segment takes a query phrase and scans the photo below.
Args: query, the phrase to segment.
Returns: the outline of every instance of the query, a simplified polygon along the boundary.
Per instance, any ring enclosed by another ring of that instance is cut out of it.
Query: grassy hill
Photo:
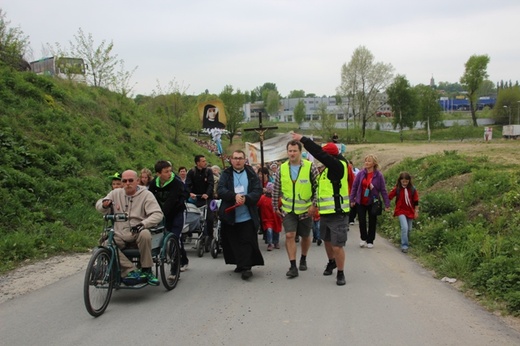
[[[107,90],[26,73],[14,72],[8,69],[0,69],[0,197],[4,203],[0,211],[0,272],[10,269],[23,260],[43,257],[62,252],[84,251],[91,248],[100,231],[99,215],[92,205],[109,190],[110,182],[106,177],[117,171],[147,167],[153,170],[154,163],[159,159],[171,160],[175,168],[182,166],[192,167],[194,155],[208,152],[183,135],[177,145],[173,145],[171,130],[158,115],[151,114],[146,108]],[[209,162],[218,163],[218,158],[213,155],[208,155]]]

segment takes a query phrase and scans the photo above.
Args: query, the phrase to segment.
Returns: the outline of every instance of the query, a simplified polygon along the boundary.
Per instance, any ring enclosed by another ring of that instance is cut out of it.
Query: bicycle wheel
[[[161,279],[163,284],[167,290],[171,290],[175,288],[179,280],[180,272],[180,266],[181,256],[179,243],[176,236],[171,235],[167,240],[165,246],[164,257],[161,262],[160,269],[161,275]]]
[[[205,237],[199,237],[199,239],[197,241],[197,247],[196,245],[197,253],[198,257],[203,257],[204,253],[204,241]]]
[[[93,254],[88,264],[85,275],[84,284],[84,302],[88,313],[95,317],[102,315],[108,306],[111,296],[114,283],[113,271],[110,267],[111,254],[109,250],[105,248],[97,248]]]

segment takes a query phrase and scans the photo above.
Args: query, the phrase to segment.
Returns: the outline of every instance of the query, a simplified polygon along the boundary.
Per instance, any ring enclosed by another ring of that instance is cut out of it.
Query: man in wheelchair
[[[141,268],[139,271],[130,260],[119,250],[119,256],[122,276],[124,284],[135,284],[146,280],[151,285],[158,286],[159,282],[157,278],[152,271],[153,260],[152,257],[152,238],[149,228],[158,225],[163,219],[163,213],[154,195],[143,186],[138,186],[138,176],[136,172],[132,170],[126,170],[122,175],[122,179],[123,187],[112,190],[100,202],[96,203],[96,209],[105,214],[112,213],[125,213],[128,217],[128,222],[117,222],[114,226],[114,240],[120,250],[126,248],[131,243],[136,243],[140,254],[140,262]]]

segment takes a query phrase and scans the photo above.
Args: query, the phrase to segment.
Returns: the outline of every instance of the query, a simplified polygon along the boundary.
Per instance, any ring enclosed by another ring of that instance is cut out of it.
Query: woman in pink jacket
[[[401,230],[401,250],[404,254],[408,252],[409,244],[409,238],[412,227],[413,220],[418,217],[418,213],[419,197],[417,191],[413,185],[411,175],[407,172],[401,172],[397,180],[396,186],[390,191],[389,196],[390,201],[395,197],[396,201],[394,215],[398,217],[399,219]]]

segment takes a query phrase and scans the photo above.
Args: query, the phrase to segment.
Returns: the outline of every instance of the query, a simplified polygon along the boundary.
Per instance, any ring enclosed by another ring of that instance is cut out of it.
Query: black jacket
[[[167,184],[161,187],[158,186],[158,178],[153,179],[150,183],[149,187],[149,191],[153,193],[157,200],[165,217],[165,227],[169,230],[172,226],[173,220],[176,215],[183,212],[186,210],[185,201],[184,185],[178,176],[174,175],[174,178]]]
[[[234,205],[235,203],[236,194],[234,188],[233,168],[228,166],[222,173],[220,177],[217,192],[219,197],[222,201],[219,210],[219,217],[221,221],[231,225],[235,224],[235,210],[225,214],[225,209]],[[248,178],[248,190],[246,196],[246,200],[245,204],[248,208],[256,230],[260,226],[257,204],[263,192],[260,181],[258,177],[250,166],[245,166],[245,170]]]

